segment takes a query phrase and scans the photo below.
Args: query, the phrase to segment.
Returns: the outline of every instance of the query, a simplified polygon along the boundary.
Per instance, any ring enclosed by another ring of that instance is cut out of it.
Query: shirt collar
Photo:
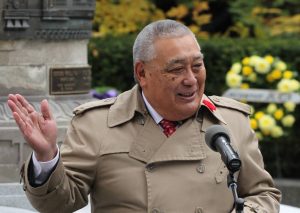
[[[160,124],[159,123],[163,118],[151,105],[146,98],[142,90],[142,96],[146,106],[150,114],[154,120],[156,124]]]

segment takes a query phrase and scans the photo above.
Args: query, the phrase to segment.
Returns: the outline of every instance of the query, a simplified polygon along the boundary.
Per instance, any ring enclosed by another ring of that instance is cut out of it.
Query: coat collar
[[[219,108],[216,107],[210,99],[209,97],[204,94],[201,101],[200,109],[203,108],[205,108],[209,110],[207,111],[211,113],[210,114],[214,116],[217,120],[221,121],[223,124],[227,124],[223,117],[222,116],[220,112]],[[198,110],[196,117],[200,116],[200,111],[202,110]]]
[[[111,127],[117,126],[130,120],[134,117],[136,112],[141,114],[145,116],[149,113],[148,112],[142,99],[140,89],[138,85],[135,85],[132,89],[123,93],[118,96],[115,102],[110,108],[108,114],[108,126]]]
[[[136,84],[132,89],[121,94],[117,98],[115,102],[111,107],[108,114],[108,126],[111,127],[117,126],[130,120],[133,118],[136,112],[141,114],[145,117],[148,113],[141,94],[140,87]],[[223,118],[219,110],[213,103],[209,98],[209,97],[204,94],[199,109],[196,114],[196,117],[198,117],[200,113],[202,107],[206,108],[213,116],[224,124],[227,124]]]

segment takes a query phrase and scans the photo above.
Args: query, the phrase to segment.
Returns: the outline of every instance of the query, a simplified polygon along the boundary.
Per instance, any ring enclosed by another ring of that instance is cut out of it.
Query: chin
[[[180,109],[181,113],[178,113],[173,116],[176,118],[172,119],[178,121],[180,120],[184,120],[191,117],[196,113],[198,108],[194,108],[196,109],[181,110]]]

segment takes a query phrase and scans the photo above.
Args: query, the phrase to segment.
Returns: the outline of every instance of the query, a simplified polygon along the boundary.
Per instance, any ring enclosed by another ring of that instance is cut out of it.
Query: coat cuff
[[[24,168],[23,180],[24,182],[23,188],[25,192],[30,194],[34,196],[42,196],[47,194],[53,191],[58,188],[59,185],[62,184],[65,173],[64,171],[64,167],[60,157],[56,165],[48,178],[43,184],[39,185],[34,184],[33,178],[34,178],[33,170],[32,165],[32,160],[31,156],[30,156],[25,163]]]

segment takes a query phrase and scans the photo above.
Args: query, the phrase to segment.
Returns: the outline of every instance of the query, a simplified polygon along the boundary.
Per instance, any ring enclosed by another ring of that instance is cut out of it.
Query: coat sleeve
[[[281,194],[279,190],[275,188],[273,180],[270,175],[264,168],[263,158],[258,146],[258,141],[253,130],[251,129],[249,120],[247,115],[244,124],[241,124],[236,131],[239,132],[239,136],[235,136],[237,137],[239,153],[242,162],[242,166],[239,173],[238,178],[238,192],[239,196],[245,199],[245,203],[244,212],[267,213],[275,213],[279,212],[279,207],[281,196]]]
[[[45,183],[40,186],[35,186],[30,183],[30,159],[26,162],[24,172],[24,189],[27,196],[33,207],[37,209],[40,212],[45,213],[50,212],[48,213],[59,212],[57,211],[67,213],[72,212],[85,206],[88,202],[88,195],[96,173],[97,155],[99,148],[96,143],[87,143],[85,133],[77,130],[74,126],[75,117],[72,121],[67,133],[66,138],[61,148],[61,155],[56,167]]]
[[[237,176],[238,191],[239,197],[244,198],[245,201],[244,206],[244,213],[279,213],[281,194],[279,190],[275,188],[273,180],[271,176],[264,168],[263,158],[259,148],[255,132],[251,128],[249,119],[250,111],[250,106],[228,98],[213,96],[210,98],[217,106],[227,123],[227,127],[230,131],[230,136],[232,140],[232,143],[238,151],[242,164],[239,172]]]
[[[115,98],[111,98],[90,102],[79,106],[73,111],[75,115],[72,119],[66,134],[65,140],[60,148],[60,158],[55,168],[46,182],[39,186],[32,185],[30,179],[32,176],[30,165],[31,157],[25,164],[23,177],[24,185],[24,189],[27,196],[33,207],[40,212],[45,213],[61,212],[66,213],[73,212],[87,205],[88,201],[88,195],[90,192],[97,173],[97,168],[102,137],[107,129],[107,115],[109,107],[115,102]]]

